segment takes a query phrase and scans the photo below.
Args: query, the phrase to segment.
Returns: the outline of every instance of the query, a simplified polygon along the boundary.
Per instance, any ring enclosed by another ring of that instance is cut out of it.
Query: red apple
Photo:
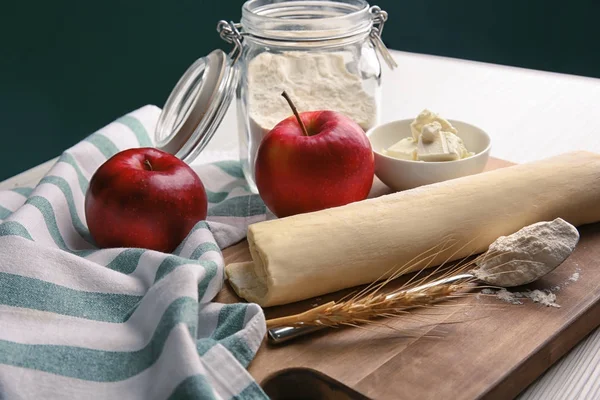
[[[255,177],[260,196],[271,211],[278,217],[282,217],[344,205],[353,202],[363,200],[367,197],[373,182],[374,172],[374,157],[370,143],[362,128],[350,118],[340,113],[332,111],[319,111],[298,113],[285,91],[283,94],[295,114],[280,122],[264,137],[259,146],[255,167]]]
[[[197,222],[205,219],[207,214],[207,199],[204,186],[197,174],[185,163],[173,155],[153,148],[137,148],[123,151],[113,156],[100,166],[91,179],[85,198],[85,214],[89,230],[97,245],[103,248],[114,247],[133,247],[150,249],[165,252],[172,252],[188,234]]]

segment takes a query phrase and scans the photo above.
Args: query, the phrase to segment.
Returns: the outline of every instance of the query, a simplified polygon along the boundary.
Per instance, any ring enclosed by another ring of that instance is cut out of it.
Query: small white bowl
[[[491,148],[491,140],[488,134],[481,129],[468,123],[454,120],[448,120],[458,131],[458,136],[462,139],[467,150],[476,153],[472,156],[461,160],[441,162],[431,162],[403,160],[384,155],[383,151],[402,139],[411,136],[410,126],[412,119],[399,120],[376,126],[367,131],[367,135],[371,143],[375,156],[375,174],[381,181],[392,189],[398,191],[479,173],[483,171],[488,161]]]

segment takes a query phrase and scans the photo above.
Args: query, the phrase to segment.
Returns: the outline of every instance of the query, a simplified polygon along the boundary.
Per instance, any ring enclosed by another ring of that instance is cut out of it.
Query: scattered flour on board
[[[523,304],[522,299],[526,298],[530,299],[534,302],[550,307],[560,308],[560,305],[556,303],[556,295],[550,291],[546,290],[537,290],[521,292],[511,292],[504,288],[496,291],[489,289],[483,289],[481,293],[484,294],[494,294],[499,299],[507,303],[517,305]]]
[[[547,306],[551,307],[560,308],[560,305],[556,303],[556,296],[554,293],[547,291],[535,290],[533,291],[524,293],[525,296],[528,297],[535,302]]]
[[[578,272],[574,272],[576,273],[573,273],[569,279],[569,281],[574,282],[578,281],[580,276],[580,273]]]
[[[575,272],[564,282],[558,285],[553,286],[550,290],[550,292],[557,292],[562,289],[579,280],[581,276],[581,270],[580,268],[576,268]]]
[[[556,303],[556,295],[555,293],[575,282],[579,280],[581,276],[581,268],[576,268],[575,272],[573,272],[566,281],[549,289],[538,290],[519,292],[511,292],[504,288],[497,290],[486,288],[481,290],[477,297],[480,298],[479,294],[488,295],[494,295],[499,299],[507,303],[517,305],[523,304],[521,299],[526,298],[530,299],[534,302],[547,306],[558,308],[560,308],[560,305]]]
[[[504,288],[496,292],[496,297],[505,302],[512,304],[524,304],[516,297],[523,297],[521,296],[517,296],[517,293],[510,292]]]

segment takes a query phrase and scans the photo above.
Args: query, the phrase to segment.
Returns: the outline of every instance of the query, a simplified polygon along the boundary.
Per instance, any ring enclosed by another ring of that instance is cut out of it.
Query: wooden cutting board
[[[365,329],[355,328],[328,329],[281,345],[271,345],[265,340],[248,370],[259,383],[272,374],[290,367],[306,367],[319,371],[373,399],[505,399],[514,397],[596,327],[600,324],[600,224],[580,227],[581,239],[575,251],[560,267],[539,281],[518,290],[559,288],[556,292],[559,308],[547,307],[528,301],[521,305],[507,304],[493,296],[471,296],[458,302],[419,312],[412,317],[399,317],[385,322],[398,330],[381,327]],[[347,290],[319,298],[265,309],[266,318],[271,318],[297,313],[328,301],[341,298]],[[226,263],[251,260],[245,240],[223,251]],[[228,303],[241,301],[227,283],[215,301]],[[488,170],[512,165],[505,161],[490,158]],[[381,182],[375,182],[372,197],[390,192]]]

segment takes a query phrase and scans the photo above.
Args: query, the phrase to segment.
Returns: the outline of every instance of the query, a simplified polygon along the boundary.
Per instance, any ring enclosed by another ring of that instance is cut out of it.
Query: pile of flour
[[[501,300],[511,304],[523,304],[521,300],[529,297],[533,302],[552,307],[560,307],[556,302],[556,295],[554,291],[559,290],[561,286],[557,286],[551,290],[538,290],[519,292],[510,292],[505,288],[524,285],[534,281],[550,272],[560,265],[574,250],[579,240],[579,233],[575,227],[562,219],[558,218],[549,222],[541,222],[530,225],[509,236],[502,236],[492,243],[484,256],[477,261],[478,268],[472,272],[477,278],[493,285],[503,287],[499,290],[483,289],[481,294],[493,294]],[[577,270],[568,280],[573,283],[580,278]]]
[[[556,294],[546,290],[537,290],[521,292],[511,292],[504,288],[496,291],[491,289],[483,289],[481,293],[484,294],[493,294],[499,299],[507,303],[518,305],[523,304],[522,299],[527,298],[531,299],[534,302],[551,307],[560,308],[560,305],[556,303]]]
[[[579,240],[579,234],[576,228],[561,218],[548,222],[544,221],[527,226],[509,236],[502,236],[490,245],[485,255],[477,261],[478,269],[472,271],[476,277],[492,285],[506,287],[521,286],[532,282],[552,271],[566,259],[574,250]]]
[[[280,121],[292,115],[291,109],[281,94],[285,89],[300,112],[322,110],[332,110],[345,114],[359,124],[365,131],[375,125],[377,120],[377,107],[375,99],[364,90],[359,76],[348,70],[342,53],[329,53],[287,52],[280,54],[264,52],[249,61],[247,74],[248,84],[248,111],[253,139],[258,141]]]

